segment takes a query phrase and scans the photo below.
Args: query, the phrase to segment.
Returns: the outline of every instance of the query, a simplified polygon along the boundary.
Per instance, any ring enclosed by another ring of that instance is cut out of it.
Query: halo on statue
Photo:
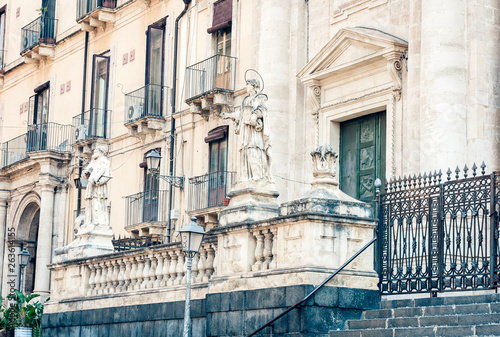
[[[257,75],[258,77],[257,81],[258,80],[259,81],[260,91],[257,93],[261,93],[263,91],[264,87],[264,81],[260,73],[253,69],[247,69],[245,72],[244,78],[246,84],[248,80],[252,78],[255,78],[255,76],[251,76],[252,74],[253,73]],[[250,75],[249,73],[250,71]]]

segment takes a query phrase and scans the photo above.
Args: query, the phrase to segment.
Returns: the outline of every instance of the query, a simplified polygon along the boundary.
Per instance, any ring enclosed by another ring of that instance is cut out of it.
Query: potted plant
[[[31,303],[33,299],[40,296],[39,294],[31,294],[26,296],[17,290],[15,292],[7,297],[13,301],[3,312],[3,318],[0,322],[0,325],[3,321],[8,331],[9,330],[14,330],[14,337],[37,337],[41,336],[41,319],[43,312],[45,302],[41,303],[38,301]]]

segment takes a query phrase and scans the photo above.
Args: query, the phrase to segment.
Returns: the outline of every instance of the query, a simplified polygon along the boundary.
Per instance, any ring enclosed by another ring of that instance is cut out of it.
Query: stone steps
[[[331,331],[328,336],[350,337],[385,336],[500,336],[500,294],[472,295],[466,296],[409,299],[381,301],[380,309],[364,311],[362,319],[346,321],[345,331]]]

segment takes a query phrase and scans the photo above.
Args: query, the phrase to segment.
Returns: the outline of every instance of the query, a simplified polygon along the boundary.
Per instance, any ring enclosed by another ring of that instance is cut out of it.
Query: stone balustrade
[[[256,243],[255,246],[255,252],[254,257],[255,261],[251,267],[252,271],[267,270],[276,268],[277,236],[277,228],[276,227],[272,228],[260,228],[252,231]]]

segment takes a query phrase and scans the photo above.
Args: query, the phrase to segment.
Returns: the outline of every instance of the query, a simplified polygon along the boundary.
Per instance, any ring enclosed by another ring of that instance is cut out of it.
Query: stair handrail
[[[327,283],[340,272],[355,259],[368,248],[377,240],[377,232],[375,232],[374,238],[368,242],[368,243],[352,256],[341,266],[334,272],[329,276],[320,284],[314,288],[311,292],[302,299],[290,307],[274,318],[270,320],[266,323],[250,334],[246,336],[249,337],[253,336],[265,328],[270,326],[279,319],[298,307],[305,302],[311,297]]]

